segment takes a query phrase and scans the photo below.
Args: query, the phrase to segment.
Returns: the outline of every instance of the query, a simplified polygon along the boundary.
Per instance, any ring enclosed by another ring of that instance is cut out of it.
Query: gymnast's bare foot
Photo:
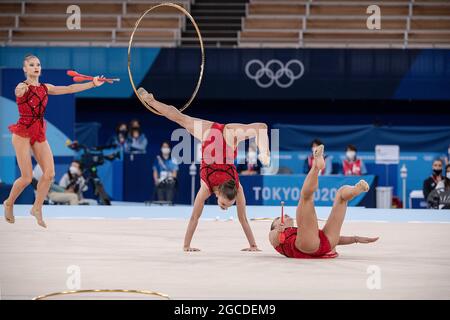
[[[323,156],[324,152],[324,146],[322,145],[318,145],[314,150],[314,165],[319,171],[325,168],[325,161]]]
[[[201,251],[200,249],[196,248],[189,247],[185,247],[182,249],[186,252],[197,252]]]
[[[370,188],[368,183],[364,180],[360,180],[354,187],[358,192],[358,194],[365,192],[368,192]]]
[[[3,203],[4,209],[4,213],[5,219],[7,222],[12,224],[15,223],[15,218],[13,212],[13,204],[10,204],[6,199]]]
[[[42,214],[42,209],[37,209],[33,208],[30,210],[30,214],[36,218],[38,225],[44,228],[47,228],[47,226],[43,219]]]
[[[151,103],[155,100],[153,94],[147,92],[144,88],[140,87],[137,91],[140,97],[146,102],[150,104]]]

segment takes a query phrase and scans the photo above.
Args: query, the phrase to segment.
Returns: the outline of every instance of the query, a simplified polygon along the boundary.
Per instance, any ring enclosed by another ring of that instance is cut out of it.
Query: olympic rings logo
[[[253,59],[246,64],[245,69],[246,76],[255,81],[257,85],[262,88],[267,88],[271,86],[275,83],[281,88],[289,88],[294,82],[296,80],[302,77],[304,73],[304,65],[300,60],[294,59],[288,61],[285,66],[280,60],[273,59],[264,64],[261,60]],[[264,81],[263,79],[268,79],[268,81]],[[282,79],[289,79],[287,81]]]

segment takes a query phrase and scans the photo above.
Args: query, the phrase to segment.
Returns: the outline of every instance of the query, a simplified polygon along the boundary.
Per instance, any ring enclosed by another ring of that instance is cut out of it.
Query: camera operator
[[[153,167],[153,175],[156,191],[158,201],[164,201],[173,202],[175,195],[176,185],[176,181],[178,166],[171,158],[171,151],[169,142],[165,141],[161,145],[161,150],[160,154],[156,157]]]
[[[59,182],[59,185],[64,188],[65,188],[66,192],[71,192],[77,194],[80,204],[97,204],[97,201],[93,199],[83,199],[83,192],[87,191],[88,187],[82,174],[82,167],[80,161],[74,160],[71,164],[68,171],[62,177]]]
[[[48,195],[48,199],[54,203],[62,203],[66,204],[67,203],[71,205],[79,205],[79,199],[77,194],[73,192],[68,191],[64,188],[52,182]],[[38,182],[43,174],[42,170],[37,163],[33,171],[32,186],[36,191]]]

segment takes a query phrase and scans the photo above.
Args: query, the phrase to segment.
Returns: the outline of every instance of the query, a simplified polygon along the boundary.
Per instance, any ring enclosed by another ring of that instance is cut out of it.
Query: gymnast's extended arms
[[[239,222],[240,222],[249,243],[250,247],[248,248],[242,249],[242,251],[260,251],[257,246],[253,233],[247,219],[246,212],[246,202],[245,197],[242,186],[239,185],[238,191],[236,199],[236,205]]]
[[[201,180],[201,185],[195,199],[192,213],[185,236],[183,250],[186,251],[200,251],[199,249],[190,247],[191,241],[195,231],[198,224],[198,221],[202,213],[204,207],[204,203],[208,198],[210,196],[210,192],[207,186]]]
[[[358,243],[365,243],[365,244],[374,242],[378,240],[379,238],[380,237],[371,238],[367,237],[355,236],[340,236],[339,242],[338,245],[346,245]]]
[[[255,138],[259,151],[258,157],[261,162],[264,166],[270,166],[270,154],[268,132],[268,128],[267,124],[263,123],[240,124],[238,123],[231,123],[226,125],[226,135],[232,135],[232,139],[227,140],[229,141],[236,140],[236,146],[241,142],[248,139]]]
[[[100,81],[99,78],[105,78],[103,77],[104,76],[100,77],[96,76],[98,77],[94,77],[93,81],[87,82],[88,83],[73,84],[66,86],[55,86],[51,84],[46,84],[46,85],[48,89],[48,94],[51,95],[56,95],[71,94],[87,90],[96,87],[100,86],[104,84],[104,81]]]

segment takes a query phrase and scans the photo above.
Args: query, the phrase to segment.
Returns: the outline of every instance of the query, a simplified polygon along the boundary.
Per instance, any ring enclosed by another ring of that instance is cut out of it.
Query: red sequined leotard
[[[222,184],[230,180],[236,181],[236,185],[239,189],[239,177],[234,162],[237,155],[237,150],[232,148],[226,144],[223,133],[225,125],[217,123],[213,123],[209,135],[202,145],[202,159],[200,171],[200,177],[207,185],[211,193],[214,192],[213,188]]]
[[[46,123],[44,119],[44,115],[48,99],[48,89],[45,84],[41,84],[38,86],[29,85],[27,90],[22,97],[16,97],[20,117],[17,123],[9,126],[10,132],[26,138],[30,138],[30,144],[32,145],[36,142],[44,142],[46,139]]]

